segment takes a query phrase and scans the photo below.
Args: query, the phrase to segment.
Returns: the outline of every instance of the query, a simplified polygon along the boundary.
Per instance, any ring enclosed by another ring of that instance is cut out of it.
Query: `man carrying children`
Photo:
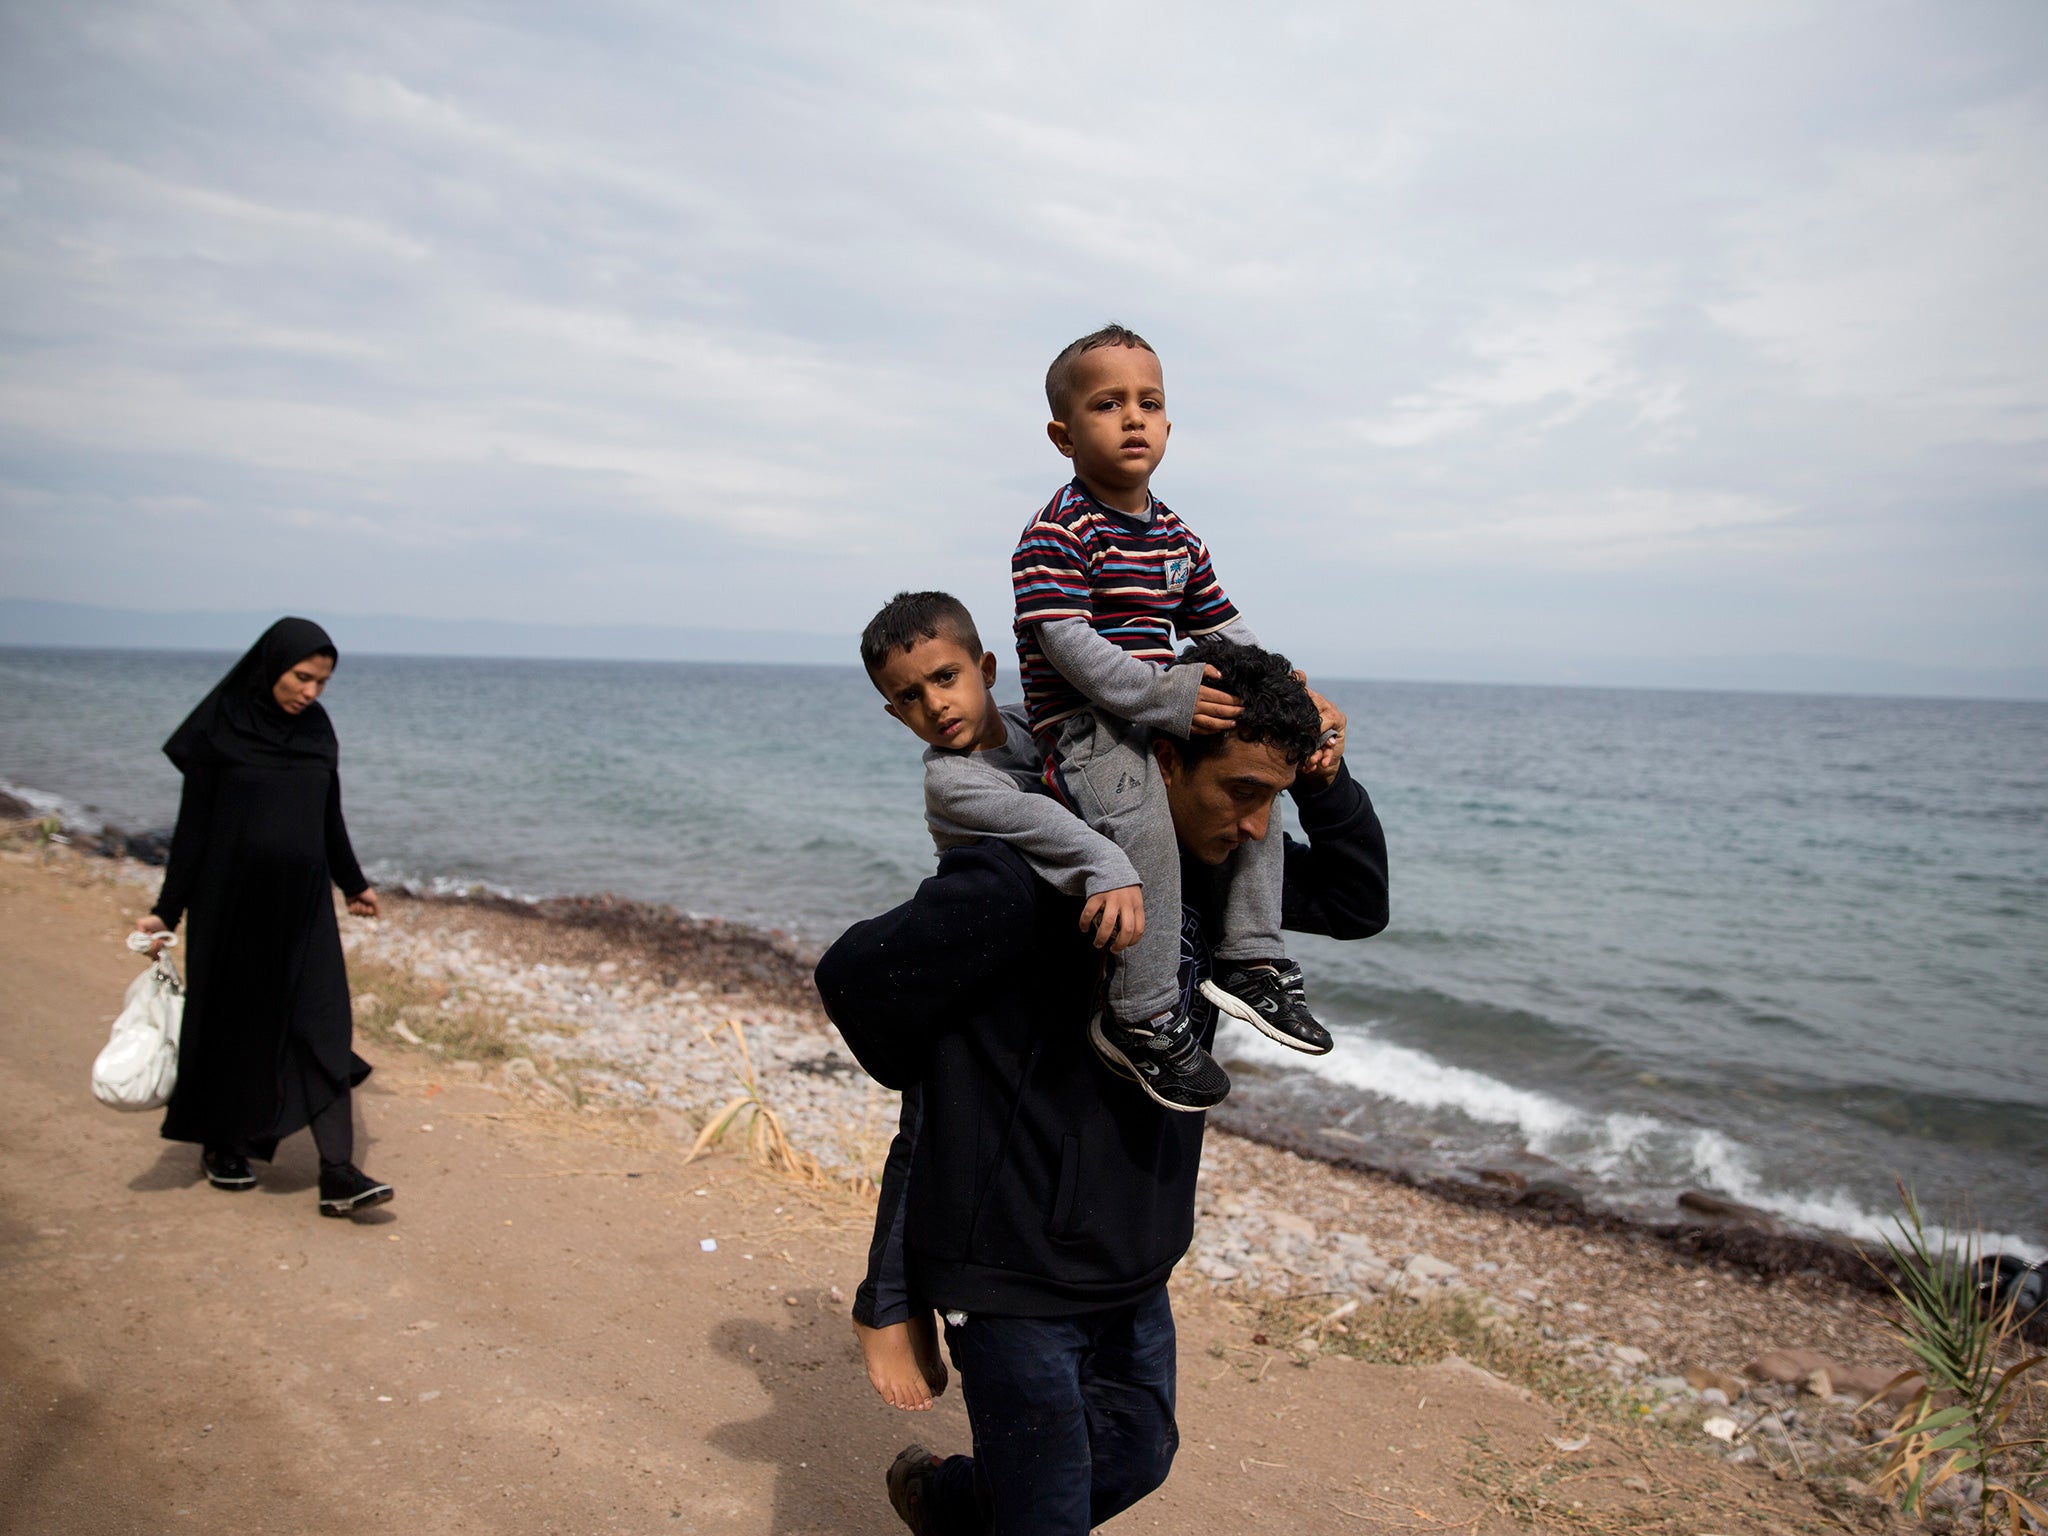
[[[1281,927],[1349,938],[1376,934],[1388,920],[1384,841],[1369,799],[1344,766],[1344,718],[1242,627],[1198,542],[1148,491],[1167,430],[1157,360],[1142,340],[1114,326],[1063,351],[1047,380],[1054,443],[1076,461],[1076,479],[1028,528],[1014,567],[1029,716],[993,706],[994,666],[963,607],[941,593],[902,594],[868,628],[862,656],[890,712],[926,741],[927,814],[941,852],[938,872],[904,905],[849,930],[821,960],[816,980],[828,1011],[867,1071],[905,1094],[904,1122],[886,1170],[870,1273],[855,1312],[876,1387],[899,1406],[923,1407],[945,1379],[934,1349],[883,1348],[906,1319],[941,1311],[973,1427],[974,1455],[941,1459],[913,1446],[888,1471],[891,1503],[913,1532],[1082,1535],[1161,1484],[1176,1450],[1174,1329],[1165,1282],[1190,1242],[1204,1109],[1229,1087],[1207,1054],[1221,1009],[1302,1051],[1331,1047],[1277,941]],[[1308,843],[1269,834],[1275,800],[1292,793]],[[1173,632],[1198,645],[1176,657]]]

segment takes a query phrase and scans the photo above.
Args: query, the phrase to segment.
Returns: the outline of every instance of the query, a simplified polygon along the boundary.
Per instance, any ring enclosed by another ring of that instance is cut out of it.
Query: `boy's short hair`
[[[1253,744],[1269,744],[1289,763],[1298,764],[1314,752],[1321,735],[1321,714],[1286,657],[1258,646],[1242,645],[1215,637],[1195,641],[1180,657],[1181,661],[1201,661],[1217,668],[1221,676],[1207,685],[1232,694],[1243,707],[1234,731],[1193,735],[1185,740],[1168,738],[1180,760],[1193,765],[1215,754],[1231,736]]]
[[[1048,369],[1045,382],[1047,400],[1053,419],[1064,420],[1066,400],[1072,388],[1076,361],[1086,352],[1108,346],[1134,347],[1151,352],[1155,351],[1141,335],[1112,321],[1102,328],[1072,342],[1060,352]]]
[[[860,642],[860,655],[871,680],[897,651],[908,651],[919,641],[944,635],[958,643],[977,661],[984,651],[972,617],[964,604],[950,594],[938,591],[912,592],[899,592],[876,614],[863,631]]]

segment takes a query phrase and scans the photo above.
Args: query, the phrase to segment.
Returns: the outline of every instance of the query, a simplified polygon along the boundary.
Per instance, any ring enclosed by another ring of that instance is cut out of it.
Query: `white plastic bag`
[[[136,1112],[157,1109],[169,1101],[176,1079],[178,1045],[184,1007],[184,985],[167,953],[161,953],[153,966],[137,977],[127,990],[123,1009],[113,1026],[110,1039],[94,1062],[91,1088],[100,1102],[118,1110]],[[138,933],[129,936],[129,947],[144,953],[155,937]]]

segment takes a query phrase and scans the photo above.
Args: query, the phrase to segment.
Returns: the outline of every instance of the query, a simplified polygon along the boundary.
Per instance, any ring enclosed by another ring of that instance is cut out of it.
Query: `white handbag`
[[[96,1058],[92,1072],[92,1089],[98,1101],[118,1110],[136,1112],[157,1109],[167,1103],[175,1086],[180,1032],[185,999],[184,984],[167,953],[159,953],[155,963],[128,987],[121,1015],[114,1022],[109,1041]],[[158,936],[133,933],[127,938],[130,949],[145,953]],[[176,943],[175,935],[166,938],[165,949]]]

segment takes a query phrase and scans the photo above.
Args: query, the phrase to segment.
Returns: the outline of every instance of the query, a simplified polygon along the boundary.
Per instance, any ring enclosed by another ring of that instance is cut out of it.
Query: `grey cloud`
[[[1271,20],[1221,5],[1104,14],[1097,8],[524,6],[191,5],[11,8],[0,18],[0,499],[18,596],[101,599],[96,583],[227,574],[182,603],[593,621],[851,629],[897,585],[943,583],[1000,613],[1009,541],[1061,472],[1042,439],[1037,377],[1060,342],[1112,314],[1146,331],[1165,354],[1177,431],[1160,487],[1208,536],[1240,601],[1292,651],[1353,673],[1432,654],[1816,655],[2038,665],[2048,338],[2040,184],[2048,162],[2047,24],[2032,6],[1303,6]]]

